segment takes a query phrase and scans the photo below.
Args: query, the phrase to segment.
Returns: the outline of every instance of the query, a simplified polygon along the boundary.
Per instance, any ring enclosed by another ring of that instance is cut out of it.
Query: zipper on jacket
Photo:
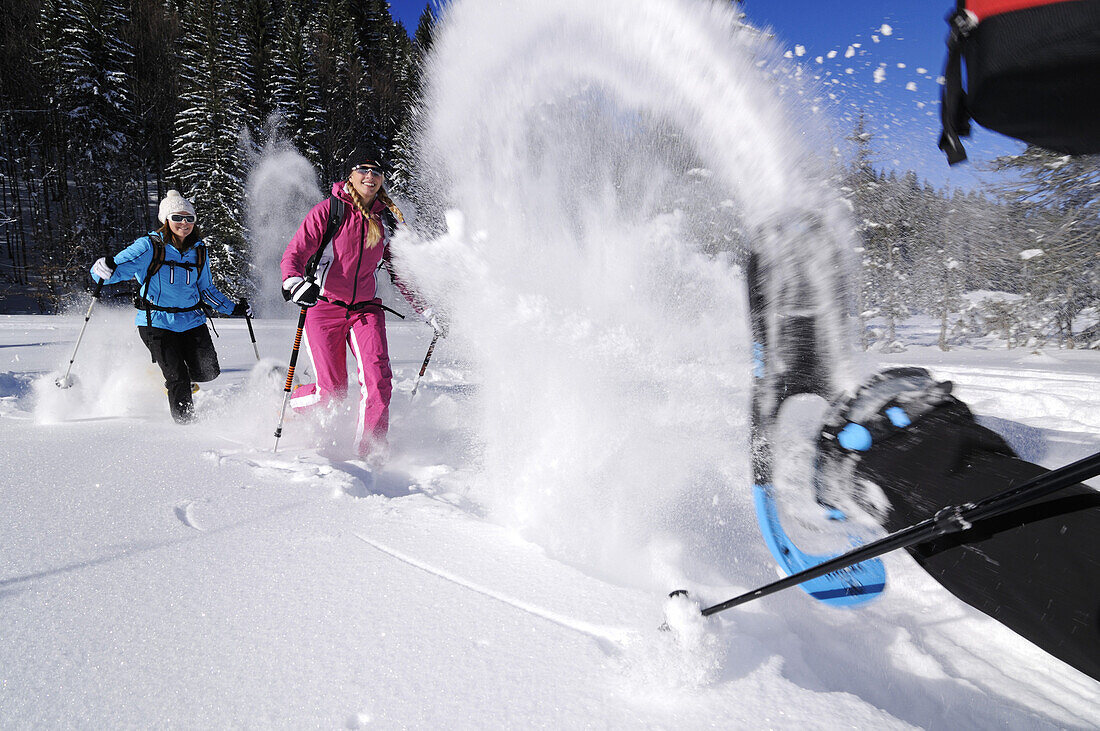
[[[369,227],[369,216],[366,220],[366,226],[361,226],[360,235],[360,245],[357,259],[357,263],[353,280],[353,289],[350,304],[355,304],[357,299],[358,277],[361,266],[362,257],[365,240],[365,232]],[[350,309],[345,315],[350,319]]]

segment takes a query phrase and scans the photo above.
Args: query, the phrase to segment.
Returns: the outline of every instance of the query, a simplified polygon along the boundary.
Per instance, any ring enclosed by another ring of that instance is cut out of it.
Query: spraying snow
[[[779,55],[757,32],[740,25],[727,5],[670,0],[499,4],[475,0],[451,5],[432,49],[419,145],[425,186],[450,213],[447,234],[427,243],[399,237],[394,253],[422,293],[452,317],[456,339],[481,376],[478,438],[482,457],[478,496],[504,522],[560,555],[628,581],[669,587],[702,568],[679,566],[680,552],[703,557],[704,566],[725,565],[746,547],[732,545],[730,533],[753,535],[747,502],[749,337],[741,265],[748,235],[763,242],[760,253],[775,266],[832,272],[848,232],[831,196],[813,181],[822,165],[806,154],[793,110],[775,92]],[[814,240],[792,247],[779,222],[803,217],[815,211]],[[837,293],[835,281],[821,278],[813,295],[824,308]]]
[[[287,309],[280,293],[281,280],[279,262],[287,244],[310,209],[325,196],[317,184],[317,171],[290,143],[276,134],[267,142],[249,174],[247,189],[247,217],[256,290],[252,309],[260,316],[286,315]]]

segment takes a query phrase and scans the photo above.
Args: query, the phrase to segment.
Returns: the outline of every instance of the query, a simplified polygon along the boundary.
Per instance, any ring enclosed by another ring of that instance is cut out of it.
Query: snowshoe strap
[[[963,45],[977,24],[976,17],[966,9],[964,0],[959,0],[956,10],[949,14],[946,19],[951,29],[947,40],[948,54],[944,74],[944,84],[941,94],[941,109],[942,131],[938,146],[946,155],[950,166],[968,159],[959,137],[968,137],[970,133],[970,116],[967,106],[967,99],[962,80],[962,63]]]

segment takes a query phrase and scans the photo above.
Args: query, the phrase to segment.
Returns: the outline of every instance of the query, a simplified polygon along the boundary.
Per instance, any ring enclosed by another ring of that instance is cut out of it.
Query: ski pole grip
[[[101,291],[104,285],[104,279],[98,279],[92,294],[93,299],[99,299]]]

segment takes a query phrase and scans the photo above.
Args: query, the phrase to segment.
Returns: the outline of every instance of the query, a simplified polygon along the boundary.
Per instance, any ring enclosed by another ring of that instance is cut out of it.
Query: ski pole
[[[286,378],[280,418],[274,434],[276,441],[272,452],[277,452],[279,439],[281,438],[283,424],[285,417],[285,411],[291,392],[295,369],[298,356],[308,307],[303,306],[301,309]]]
[[[440,332],[436,331],[430,343],[413,389],[410,396],[410,402],[416,393],[421,379],[425,373],[435,346],[440,336]]]
[[[65,389],[69,388],[72,384],[70,377],[70,373],[78,350],[89,321],[94,306],[99,297],[104,281],[100,278],[97,282],[92,295],[92,299],[86,312],[83,325],[81,329],[66,371],[64,375],[56,380],[55,383],[59,388]]]
[[[1036,500],[1100,474],[1100,452],[1073,463],[1041,474],[1017,486],[985,498],[977,502],[944,507],[926,519],[814,566],[700,611],[703,616],[708,616],[799,584],[804,582],[899,549],[919,544],[944,535],[965,531],[976,522],[1001,515]],[[669,596],[687,592],[678,589]]]
[[[261,361],[258,351],[257,342],[250,315],[245,314],[245,319],[247,327],[256,358],[257,362]]]

